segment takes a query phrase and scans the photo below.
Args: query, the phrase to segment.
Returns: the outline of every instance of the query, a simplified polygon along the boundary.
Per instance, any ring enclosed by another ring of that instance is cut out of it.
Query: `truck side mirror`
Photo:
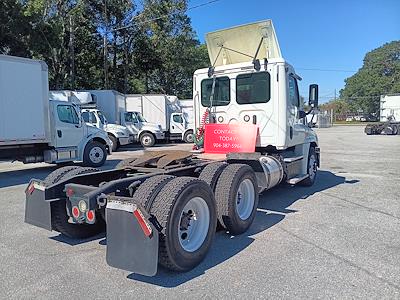
[[[317,108],[318,106],[318,85],[316,84],[311,84],[309,87],[309,105],[313,108]]]

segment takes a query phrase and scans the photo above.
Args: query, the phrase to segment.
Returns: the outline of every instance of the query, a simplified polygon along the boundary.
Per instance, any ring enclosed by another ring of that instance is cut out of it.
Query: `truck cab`
[[[194,135],[193,124],[189,122],[188,118],[187,117],[184,113],[172,113],[170,117],[170,120],[169,125],[170,123],[169,138],[172,140],[181,140],[187,143],[193,143],[194,139]]]
[[[109,124],[104,114],[100,110],[93,108],[88,108],[82,107],[82,117],[88,126],[96,127],[103,130],[107,132],[108,135],[111,142],[113,152],[117,150],[119,146],[124,145],[131,144],[134,140],[134,135],[129,131],[127,127],[116,124]]]
[[[161,126],[147,121],[140,112],[134,111],[122,112],[121,120],[123,120],[123,123],[128,129],[133,136],[135,141],[140,142],[143,147],[150,147],[154,145],[157,140],[165,140],[165,135],[161,128]]]
[[[111,145],[106,133],[102,130],[91,126],[87,126],[81,116],[80,111],[78,106],[72,103],[61,101],[49,100],[50,118],[50,135],[52,138],[49,144],[53,148],[44,151],[44,161],[48,162],[59,163],[74,160],[86,161],[93,166],[99,166],[103,164],[106,158],[107,153],[111,154]]]

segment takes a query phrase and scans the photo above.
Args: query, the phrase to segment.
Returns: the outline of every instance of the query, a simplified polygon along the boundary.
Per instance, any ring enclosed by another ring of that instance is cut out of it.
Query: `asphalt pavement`
[[[103,235],[90,240],[71,240],[54,232],[49,232],[24,223],[24,190],[30,178],[42,179],[54,170],[54,166],[43,164],[23,165],[19,163],[0,162],[0,299],[97,298],[144,298],[196,298],[273,298],[400,299],[400,136],[365,136],[362,126],[339,126],[334,128],[317,129],[320,141],[322,164],[317,176],[317,181],[312,187],[280,186],[262,194],[254,224],[245,234],[233,237],[223,232],[217,232],[211,251],[203,262],[192,271],[185,273],[174,273],[161,269],[155,277],[145,277],[109,267],[105,260],[106,239]],[[114,167],[120,159],[141,153],[141,147],[125,147],[111,156],[105,165],[105,169]],[[164,145],[160,149],[190,149],[188,144]]]

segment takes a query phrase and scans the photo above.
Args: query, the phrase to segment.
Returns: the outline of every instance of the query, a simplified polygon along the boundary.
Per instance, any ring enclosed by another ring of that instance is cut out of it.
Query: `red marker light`
[[[80,213],[80,212],[77,206],[74,206],[72,209],[72,213],[73,217],[77,219],[79,217]]]
[[[89,222],[92,222],[94,220],[95,216],[95,214],[93,210],[88,210],[86,213],[86,217]]]
[[[142,213],[139,209],[137,209],[133,211],[134,216],[135,216],[139,223],[143,232],[147,237],[151,237],[152,233],[152,230],[150,226],[145,219]]]
[[[72,188],[67,188],[66,193],[67,197],[69,197],[73,196],[74,192]]]
[[[35,189],[34,183],[33,183],[29,185],[27,192],[30,194],[32,194]]]

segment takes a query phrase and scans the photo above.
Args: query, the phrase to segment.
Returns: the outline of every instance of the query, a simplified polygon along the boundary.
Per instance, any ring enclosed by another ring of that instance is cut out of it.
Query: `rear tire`
[[[52,203],[52,223],[55,230],[66,236],[70,238],[76,239],[87,238],[97,235],[105,230],[105,222],[101,217],[99,212],[96,212],[96,224],[73,224],[68,222],[69,217],[67,213],[66,206],[66,197]],[[62,180],[66,180],[70,178],[78,175],[90,173],[99,171],[98,169],[81,167],[77,167],[65,173],[64,172],[63,176],[58,176],[58,181]]]
[[[93,141],[86,145],[84,152],[83,161],[84,166],[91,167],[99,167],[103,165],[107,157],[107,151],[105,146],[101,143],[96,141]]]
[[[205,166],[203,170],[201,172],[198,178],[201,180],[205,181],[211,188],[215,193],[215,189],[218,179],[223,171],[228,165],[227,163],[223,162],[214,162],[216,163],[211,163]]]
[[[134,202],[142,205],[147,211],[151,210],[152,203],[162,188],[170,181],[175,178],[175,176],[167,175],[160,175],[151,177],[143,182],[136,190],[133,195]]]
[[[255,217],[259,199],[257,180],[254,172],[252,168],[245,164],[229,164],[222,172],[217,182],[215,190],[215,196],[218,213],[218,219],[222,226],[226,229],[233,235],[237,235],[243,233],[250,227]]]
[[[159,263],[167,269],[177,271],[187,271],[198,265],[205,257],[210,247],[215,234],[216,223],[217,221],[214,197],[210,187],[203,181],[196,178],[186,177],[178,177],[168,182],[161,190],[156,198],[150,211],[157,219],[162,228],[159,235]]]

